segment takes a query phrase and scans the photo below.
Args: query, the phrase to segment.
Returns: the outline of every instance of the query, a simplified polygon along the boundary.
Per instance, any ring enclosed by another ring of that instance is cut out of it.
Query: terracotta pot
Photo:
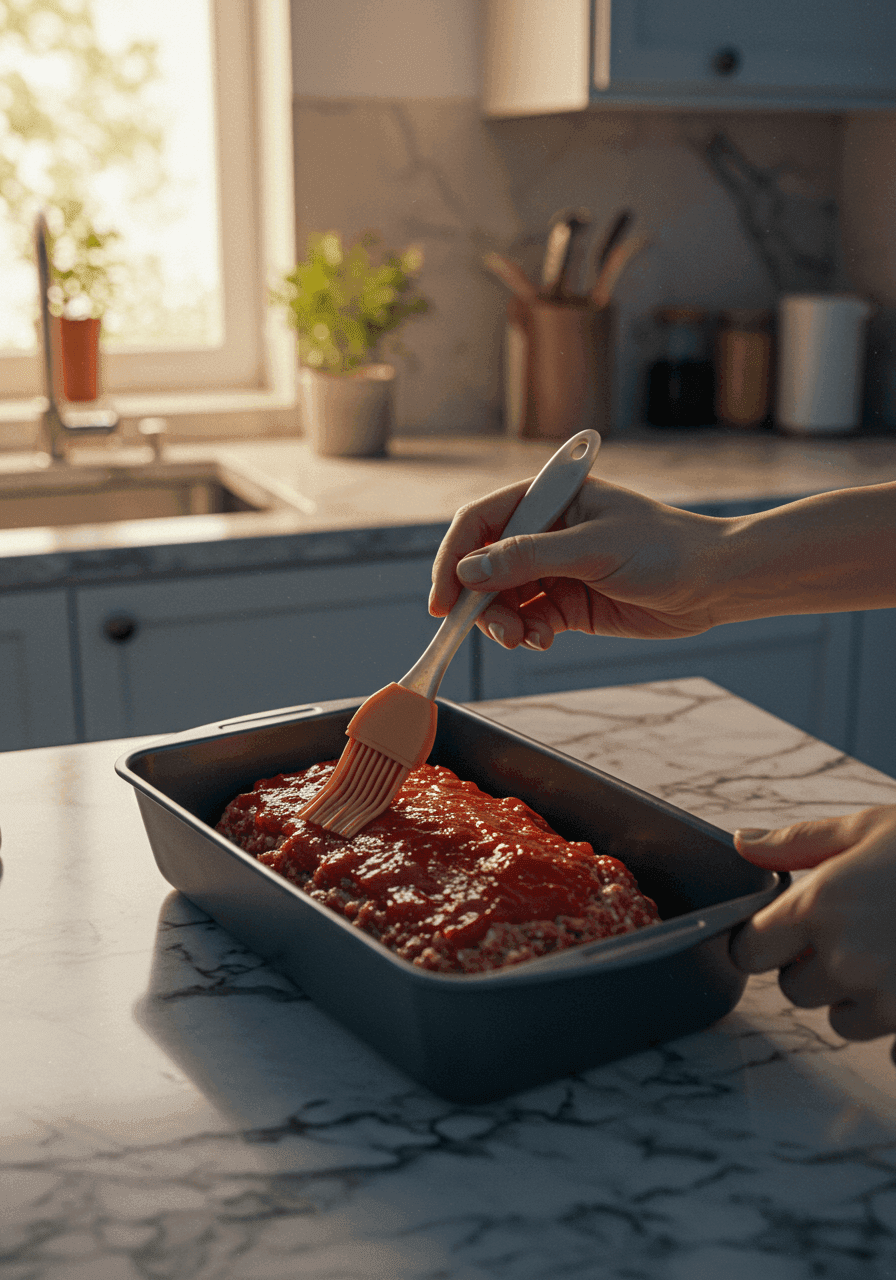
[[[100,318],[72,319],[63,316],[60,321],[60,333],[64,397],[70,401],[92,401],[97,399],[99,392],[99,339],[101,323]]]
[[[394,420],[393,392],[395,368],[387,364],[374,364],[359,368],[347,374],[333,374],[305,367],[300,369],[300,379],[305,430],[316,452],[323,456],[370,457],[384,456]]]

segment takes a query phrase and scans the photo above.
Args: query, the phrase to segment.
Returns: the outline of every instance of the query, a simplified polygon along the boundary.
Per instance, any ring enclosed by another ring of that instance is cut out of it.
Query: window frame
[[[216,99],[216,137],[224,338],[221,346],[202,348],[103,350],[103,390],[125,420],[153,414],[175,415],[169,427],[187,434],[232,434],[271,426],[279,411],[289,411],[296,403],[296,363],[294,339],[285,322],[268,304],[268,288],[295,263],[294,202],[292,155],[292,92],[289,0],[212,0],[213,62]],[[5,425],[0,448],[21,447],[44,406],[42,368],[37,354],[0,355],[0,423]]]

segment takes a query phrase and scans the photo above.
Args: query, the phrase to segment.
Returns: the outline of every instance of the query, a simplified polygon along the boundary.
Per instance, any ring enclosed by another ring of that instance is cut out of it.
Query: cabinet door
[[[66,591],[11,593],[0,598],[0,751],[70,743],[77,739]]]
[[[86,738],[90,740],[144,733],[164,733],[274,708],[341,697],[365,696],[403,675],[423,651],[438,626],[425,609],[431,580],[429,559],[289,571],[230,574],[193,579],[88,588],[78,592],[78,622],[82,659]],[[440,692],[459,701],[471,698],[470,647],[467,641],[450,666]]]
[[[482,697],[488,699],[701,675],[843,750],[849,749],[849,681],[854,615],[842,614],[765,619],[723,626],[694,637],[667,641],[628,640],[569,633],[559,636],[547,653],[536,653],[522,648],[509,652],[485,640],[481,659]]]
[[[891,93],[896,85],[896,8],[890,0],[841,0],[832,4],[811,0],[753,0],[747,5],[738,0],[611,0],[595,0],[595,84],[598,89],[618,90],[626,85],[659,88],[676,86],[723,97],[748,96],[758,91],[837,91],[859,94]],[[609,27],[609,59],[604,50]]]
[[[860,631],[854,738],[852,753],[861,760],[896,777],[896,608],[866,612],[860,616]]]

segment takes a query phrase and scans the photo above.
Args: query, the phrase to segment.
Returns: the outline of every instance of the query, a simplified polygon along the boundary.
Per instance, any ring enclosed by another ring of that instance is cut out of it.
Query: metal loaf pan
[[[450,702],[439,698],[438,735],[430,758],[492,794],[517,796],[537,810],[568,840],[583,840],[623,861],[659,908],[663,924],[481,975],[444,975],[416,968],[229,842],[213,829],[227,802],[260,778],[299,769],[342,753],[345,726],[360,703],[358,699],[288,709],[192,730],[154,742],[119,759],[115,770],[134,787],[154,856],[164,877],[241,941],[298,983],[315,1002],[416,1079],[453,1102],[486,1102],[707,1027],[734,1008],[747,981],[728,956],[730,931],[783,891],[790,879],[752,866],[738,857],[728,834],[618,780]]]

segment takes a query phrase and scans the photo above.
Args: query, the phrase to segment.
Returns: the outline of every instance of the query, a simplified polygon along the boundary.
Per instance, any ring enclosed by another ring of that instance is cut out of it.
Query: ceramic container
[[[865,299],[847,294],[813,295],[785,295],[779,302],[777,387],[775,416],[778,427],[789,434],[845,434],[855,430],[860,423],[866,323],[872,309]]]
[[[387,364],[371,364],[345,374],[334,374],[303,367],[300,371],[300,386],[305,430],[317,454],[329,457],[372,457],[385,455],[394,420],[393,396],[395,368]]]

